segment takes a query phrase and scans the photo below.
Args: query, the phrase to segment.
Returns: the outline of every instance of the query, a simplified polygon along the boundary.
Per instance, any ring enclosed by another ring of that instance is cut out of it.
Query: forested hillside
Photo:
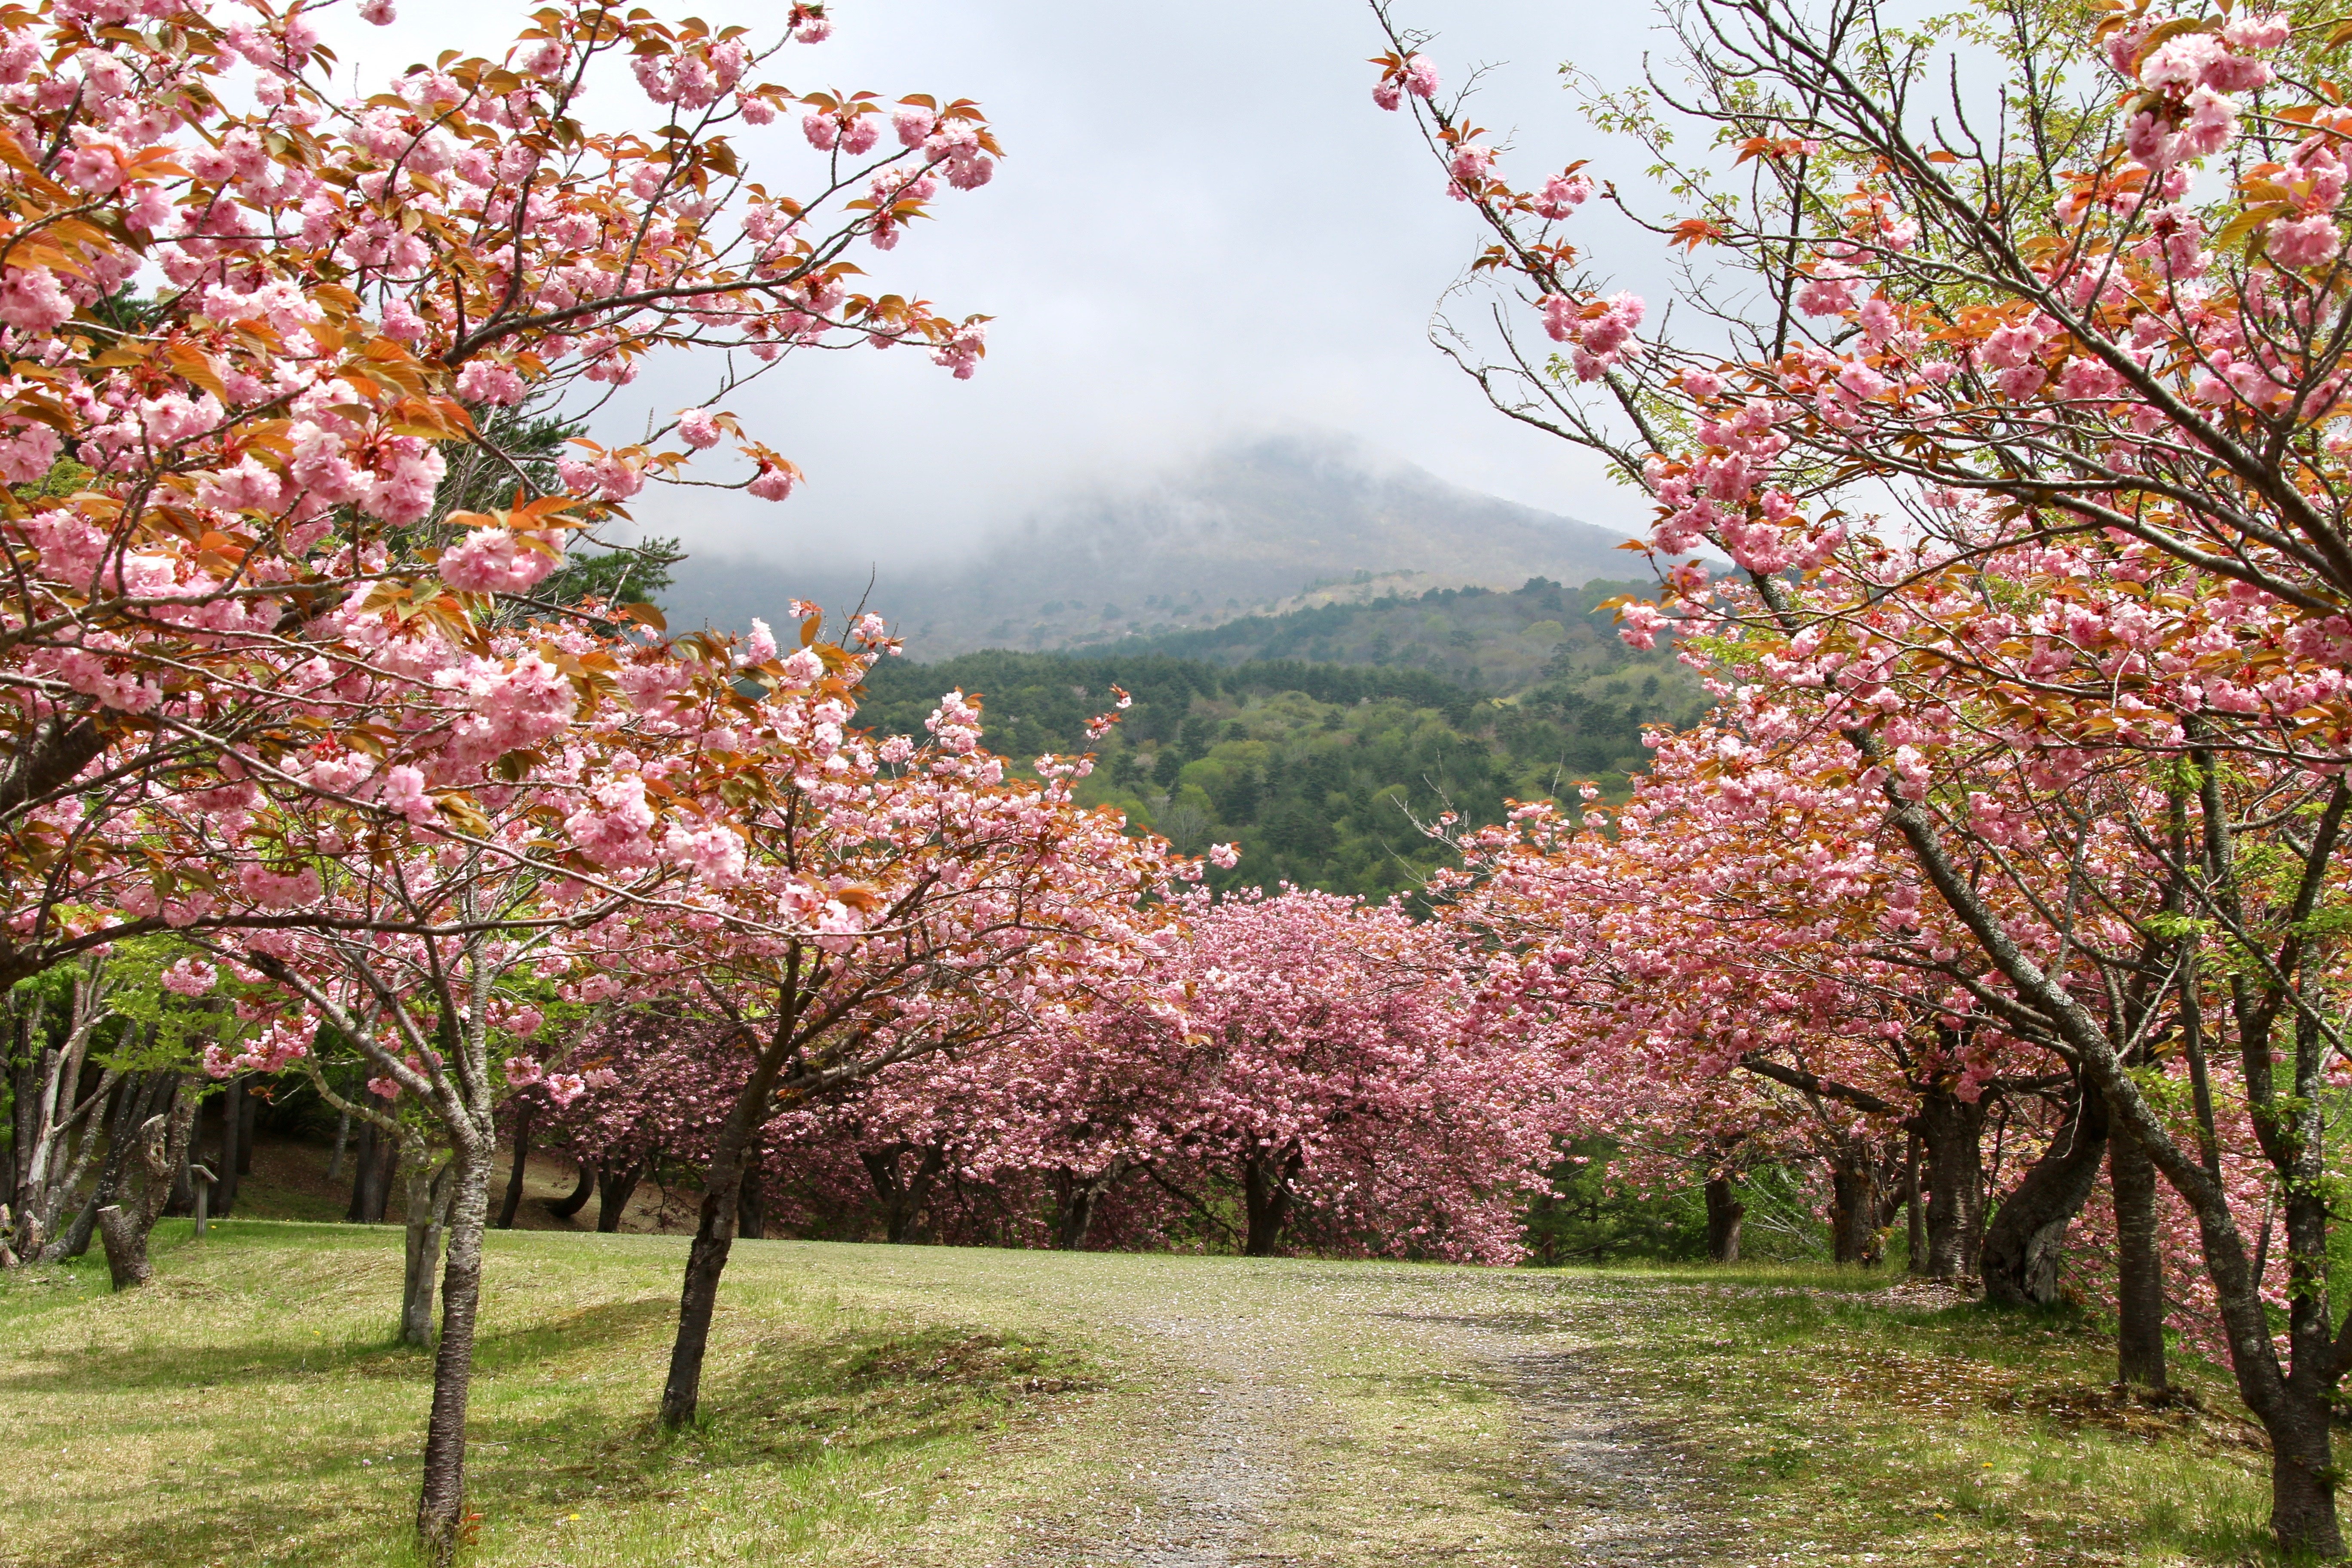
[[[1219,885],[1271,885],[1279,880],[1378,897],[1413,887],[1443,854],[1418,826],[1447,808],[1477,824],[1500,819],[1506,800],[1544,797],[1588,778],[1613,795],[1643,763],[1643,724],[1693,722],[1707,700],[1696,677],[1666,650],[1632,651],[1609,632],[1612,613],[1591,608],[1607,589],[1566,590],[1539,579],[1514,595],[1441,592],[1423,600],[1329,607],[1241,626],[1223,649],[1306,649],[1371,656],[1400,617],[1419,616],[1485,629],[1488,647],[1508,640],[1542,645],[1525,689],[1500,698],[1400,662],[1348,664],[1259,658],[1232,664],[1154,651],[1097,656],[986,651],[931,664],[887,660],[871,674],[861,720],[879,731],[918,732],[943,690],[961,689],[983,700],[988,745],[1017,760],[1085,748],[1084,722],[1108,706],[1113,684],[1135,698],[1124,722],[1095,747],[1101,763],[1082,798],[1115,804],[1191,854],[1227,838],[1244,845],[1242,865],[1214,877]]]
[[[1655,584],[1598,580],[1573,586],[1537,576],[1515,591],[1498,591],[1473,586],[1389,595],[1357,603],[1333,603],[1277,616],[1244,616],[1211,627],[1153,637],[1141,645],[1150,650],[1228,664],[1262,660],[1298,659],[1432,671],[1468,689],[1503,696],[1575,671],[1619,670],[1633,663],[1663,663],[1675,678],[1682,674],[1672,659],[1636,659],[1612,634],[1613,613],[1594,607],[1625,594],[1654,597]]]

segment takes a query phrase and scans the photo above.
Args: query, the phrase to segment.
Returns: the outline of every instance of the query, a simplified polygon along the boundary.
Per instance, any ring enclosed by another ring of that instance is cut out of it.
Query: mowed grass
[[[2111,1409],[2107,1342],[2086,1322],[1890,1298],[1885,1275],[1775,1268],[1519,1271],[1251,1259],[745,1242],[730,1263],[705,1387],[706,1426],[665,1437],[650,1418],[670,1342],[682,1238],[506,1232],[493,1237],[468,1455],[480,1564],[533,1568],[728,1564],[1129,1563],[1200,1488],[1203,1459],[1244,1406],[1251,1467],[1270,1466],[1271,1490],[1241,1505],[1249,1557],[1334,1568],[1406,1563],[1570,1564],[1605,1487],[1559,1469],[1560,1423],[1602,1411],[1692,1528],[1685,1563],[2069,1567],[2263,1563],[2264,1458],[2212,1368],[2181,1363],[2207,1413]],[[0,1279],[0,1563],[13,1565],[406,1564],[430,1362],[390,1342],[400,1268],[396,1229],[236,1220],[196,1245],[180,1221],[158,1233],[158,1284],[118,1298],[95,1262]]]
[[[1083,1490],[1098,1445],[1038,1440],[1085,1415],[1116,1417],[1115,1368],[1078,1343],[1039,1332],[1017,1302],[992,1301],[982,1321],[949,1291],[901,1288],[880,1249],[739,1244],[705,1384],[708,1426],[680,1437],[660,1436],[650,1419],[669,1346],[684,1242],[671,1238],[506,1234],[492,1239],[467,1458],[479,1563],[593,1567],[783,1561],[819,1563],[994,1555],[1024,1502]],[[159,1282],[144,1291],[110,1296],[99,1266],[25,1271],[0,1287],[0,1555],[10,1565],[407,1564],[430,1359],[390,1342],[400,1275],[396,1230],[242,1221],[194,1244],[184,1221],[158,1231]]]
[[[2267,1456],[2226,1377],[2210,1363],[2174,1352],[2173,1380],[2201,1406],[2153,1410],[2115,1400],[2113,1347],[2102,1327],[2071,1312],[2031,1313],[1906,1300],[1884,1274],[1815,1267],[1613,1268],[1564,1280],[1555,1320],[1591,1342],[1596,1373],[1620,1393],[1647,1401],[1712,1476],[1736,1563],[2029,1565],[2269,1563]]]

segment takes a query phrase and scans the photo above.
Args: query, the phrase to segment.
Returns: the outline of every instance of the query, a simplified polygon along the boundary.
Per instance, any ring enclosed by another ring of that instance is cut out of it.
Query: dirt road
[[[1129,1374],[1098,1431],[1125,1451],[1100,1458],[1100,1479],[1078,1506],[1040,1506],[995,1561],[1066,1568],[1219,1568],[1241,1563],[1702,1564],[1716,1561],[1716,1537],[1692,1464],[1611,1363],[1622,1297],[1555,1276],[1381,1265],[1087,1255],[1020,1270],[988,1269],[985,1294],[1022,1293],[1039,1320],[1120,1346]],[[951,1294],[982,1284],[971,1261],[947,1251],[901,1254],[897,1279],[912,1290]]]

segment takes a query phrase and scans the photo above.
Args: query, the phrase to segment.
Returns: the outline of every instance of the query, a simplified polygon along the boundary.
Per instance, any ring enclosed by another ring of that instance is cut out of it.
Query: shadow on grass
[[[0,1390],[30,1396],[265,1384],[336,1375],[424,1383],[432,1377],[433,1354],[393,1341],[389,1331],[398,1300],[386,1298],[387,1336],[382,1341],[321,1342],[307,1346],[279,1338],[213,1339],[194,1345],[177,1342],[129,1347],[86,1343],[23,1355],[33,1365],[0,1378]],[[649,1299],[591,1305],[530,1326],[482,1334],[477,1339],[474,1367],[478,1380],[556,1355],[577,1356],[633,1338],[675,1312],[667,1300]],[[168,1301],[168,1284],[152,1299]]]
[[[605,1428],[600,1439],[581,1444],[577,1415],[558,1413],[525,1421],[493,1419],[482,1436],[532,1458],[511,1476],[541,1507],[577,1503],[593,1495],[603,1505],[661,1497],[680,1467],[814,1471],[847,1460],[877,1460],[999,1426],[1044,1404],[1104,1386],[1084,1358],[1045,1341],[950,1326],[896,1331],[878,1327],[852,1330],[820,1339],[772,1336],[755,1347],[748,1367],[721,1383],[705,1386],[703,1423],[681,1433],[665,1434],[655,1425],[653,1389],[629,1420]]]

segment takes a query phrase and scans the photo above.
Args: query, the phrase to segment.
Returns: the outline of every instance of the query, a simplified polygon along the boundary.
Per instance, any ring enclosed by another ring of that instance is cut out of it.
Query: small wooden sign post
[[[215,1175],[206,1166],[191,1163],[188,1168],[194,1189],[194,1237],[201,1239],[206,1236],[208,1222],[208,1202]]]

